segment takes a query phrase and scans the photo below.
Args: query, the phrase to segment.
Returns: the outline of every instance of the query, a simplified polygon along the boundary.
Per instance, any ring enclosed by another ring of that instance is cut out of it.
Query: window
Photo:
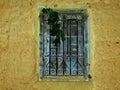
[[[87,40],[88,42],[87,27],[87,16],[86,14],[81,12],[82,11],[74,11],[70,10],[72,11],[59,11],[59,16],[60,20],[59,23],[61,24],[61,28],[65,34],[65,40],[63,43],[61,40],[61,44],[57,47],[55,47],[52,43],[52,42],[55,37],[50,35],[50,30],[49,32],[50,27],[49,27],[47,19],[49,17],[46,15],[40,15],[40,78],[42,78],[45,76],[83,76],[84,74],[85,79],[88,79],[88,45]]]

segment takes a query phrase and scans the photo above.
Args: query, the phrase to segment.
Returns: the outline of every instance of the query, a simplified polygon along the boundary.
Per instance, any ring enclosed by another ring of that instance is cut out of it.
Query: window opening
[[[85,79],[89,78],[88,77],[88,53],[87,38],[88,40],[87,31],[87,15],[83,13],[79,12],[80,13],[72,12],[74,13],[68,12],[60,12],[59,14],[59,18],[60,18],[59,22],[63,31],[65,35],[65,41],[61,42],[61,44],[57,47],[54,46],[53,43],[52,43],[55,37],[50,35],[50,30],[48,29],[52,28],[46,23],[48,23],[47,19],[48,17],[49,16],[40,14],[40,78],[42,78],[45,76],[80,76],[84,75]]]

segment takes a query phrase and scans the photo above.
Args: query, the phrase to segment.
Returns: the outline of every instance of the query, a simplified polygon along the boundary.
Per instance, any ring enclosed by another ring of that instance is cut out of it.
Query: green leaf
[[[65,39],[65,35],[63,31],[61,31],[61,36],[63,42]]]
[[[53,42],[53,43],[56,47],[59,43],[60,45],[60,37],[56,37],[54,41]]]
[[[43,8],[42,11],[44,14],[47,14],[47,9]]]
[[[48,21],[48,25],[52,26],[51,27],[50,30],[50,35],[51,35],[56,37],[53,42],[54,45],[57,46],[58,46],[59,43],[60,45],[60,40],[64,41],[65,40],[65,36],[63,31],[61,30],[60,29],[60,24],[58,23],[59,19],[58,12],[51,10],[53,9],[47,8],[43,8],[42,11],[44,14],[48,14],[49,16]]]

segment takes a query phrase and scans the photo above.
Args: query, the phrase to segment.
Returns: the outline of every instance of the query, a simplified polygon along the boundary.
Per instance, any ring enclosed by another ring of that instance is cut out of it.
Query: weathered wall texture
[[[66,9],[73,8],[71,9],[78,8],[79,8],[83,6],[88,6],[89,19],[89,23],[90,53],[91,63],[90,70],[92,77],[91,83],[92,82],[93,83],[92,88],[92,90],[120,90],[120,68],[119,70],[120,62],[120,27],[119,29],[120,23],[120,0],[0,0],[0,90],[71,90],[80,90],[80,88],[82,88],[81,90],[89,90],[85,88],[83,88],[87,86],[89,82],[53,82],[55,83],[49,82],[38,82],[38,65],[39,51],[38,44],[39,38],[38,40],[39,34],[39,18],[38,18],[40,10],[36,9],[38,4],[44,5],[48,5],[50,7],[55,8]]]

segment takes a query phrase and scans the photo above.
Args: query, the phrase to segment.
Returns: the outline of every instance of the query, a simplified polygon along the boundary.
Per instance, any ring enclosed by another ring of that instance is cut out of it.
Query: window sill
[[[44,76],[44,78],[39,81],[85,81],[84,77],[82,76]]]
[[[93,84],[91,80],[87,81],[89,82],[81,81],[69,81],[71,82],[67,81],[63,80],[65,81],[49,81],[49,82],[45,80],[41,80],[43,81],[38,81],[34,84],[34,88],[38,90],[92,90],[93,86]]]

